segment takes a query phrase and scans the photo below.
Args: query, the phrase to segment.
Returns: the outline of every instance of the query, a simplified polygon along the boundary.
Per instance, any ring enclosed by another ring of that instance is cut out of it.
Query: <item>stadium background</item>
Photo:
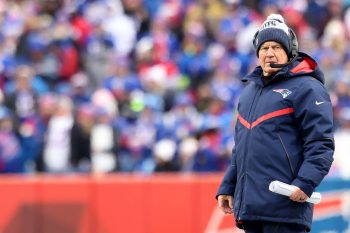
[[[37,233],[72,232],[194,232],[234,232],[233,219],[218,213],[214,196],[219,181],[228,163],[234,143],[233,139],[237,99],[243,87],[239,79],[258,63],[250,40],[268,14],[275,12],[283,14],[287,23],[297,34],[301,51],[311,54],[318,62],[325,74],[327,87],[330,93],[334,110],[336,148],[335,161],[330,172],[318,190],[322,192],[324,199],[316,208],[313,232],[350,232],[349,194],[350,108],[350,65],[349,40],[350,20],[349,1],[333,0],[249,1],[228,0],[0,0],[0,173],[0,206],[0,233],[33,232]]]

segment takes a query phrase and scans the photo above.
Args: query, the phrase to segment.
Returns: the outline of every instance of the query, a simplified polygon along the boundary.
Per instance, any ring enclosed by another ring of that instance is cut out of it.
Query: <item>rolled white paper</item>
[[[280,195],[290,196],[295,189],[297,187],[278,181],[272,181],[269,186],[269,190],[275,193],[282,194]],[[310,203],[317,204],[321,202],[321,193],[317,192],[313,192],[310,198],[307,198],[306,201]]]

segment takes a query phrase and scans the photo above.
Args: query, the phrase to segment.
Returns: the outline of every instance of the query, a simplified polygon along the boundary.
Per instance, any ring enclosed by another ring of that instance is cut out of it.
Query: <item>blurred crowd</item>
[[[336,161],[329,176],[350,176],[347,167],[350,150],[350,18],[349,1],[333,0],[316,1],[308,0],[247,1],[237,0],[0,0],[0,173],[89,173],[140,172],[149,173],[165,171],[194,172],[209,172],[224,171],[229,162],[234,142],[234,129],[237,100],[243,87],[240,79],[258,63],[252,44],[252,37],[268,14],[278,12],[284,16],[287,23],[297,34],[301,51],[307,52],[317,60],[325,74],[327,87],[330,92],[334,109],[337,143]]]

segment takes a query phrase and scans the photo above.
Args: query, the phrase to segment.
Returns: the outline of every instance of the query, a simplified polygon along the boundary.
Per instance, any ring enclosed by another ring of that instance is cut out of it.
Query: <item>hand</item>
[[[291,193],[290,199],[297,202],[302,202],[300,203],[306,202],[306,200],[308,197],[299,187],[295,186],[294,185],[295,189],[292,194]]]
[[[228,214],[233,214],[233,196],[227,195],[219,195],[218,198],[218,206],[223,213]]]

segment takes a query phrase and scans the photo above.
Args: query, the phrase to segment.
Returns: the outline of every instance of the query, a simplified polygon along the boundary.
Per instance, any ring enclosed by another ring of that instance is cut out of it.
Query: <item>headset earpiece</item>
[[[253,44],[255,51],[257,49],[257,45],[258,43],[257,38],[259,33],[259,29],[254,35],[253,40]]]
[[[291,59],[295,58],[298,54],[299,48],[298,49],[298,44],[297,37],[294,31],[290,28],[289,27],[290,41],[290,49],[291,47],[290,55],[290,59]]]

